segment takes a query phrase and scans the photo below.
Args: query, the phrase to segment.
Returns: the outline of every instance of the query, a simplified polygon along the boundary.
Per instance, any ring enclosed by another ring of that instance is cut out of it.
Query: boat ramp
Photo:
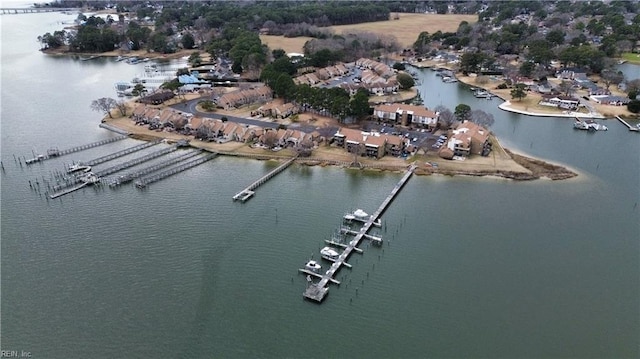
[[[28,165],[46,160],[54,157],[58,157],[69,154],[92,148],[96,147],[128,138],[127,134],[107,139],[83,145],[78,146],[63,150],[60,150],[56,148],[52,148],[48,150],[46,155],[36,155],[33,159],[28,159],[24,162]]]
[[[233,196],[233,201],[239,200],[244,202],[251,198],[255,194],[254,190],[261,185],[265,183],[270,179],[281,172],[288,167],[295,161],[296,157],[293,157],[271,171],[259,179],[254,182],[246,188]]]
[[[640,124],[636,126],[633,126],[627,122],[619,116],[616,116],[616,119],[624,125],[630,130],[628,131],[636,132],[640,132]]]
[[[327,294],[329,289],[328,284],[331,283],[337,284],[341,283],[333,278],[342,266],[351,267],[346,261],[352,252],[362,253],[362,249],[358,248],[359,242],[368,235],[367,233],[400,191],[415,171],[416,166],[412,165],[398,182],[373,215],[367,217],[366,221],[358,231],[349,232],[349,234],[355,233],[355,237],[347,243],[339,245],[344,250],[330,260],[333,262],[329,269],[323,274],[315,272],[306,268],[298,270],[308,275],[308,284],[306,289],[303,294],[304,298],[312,300],[316,302],[321,303]],[[312,276],[321,279],[315,284],[311,279]],[[375,238],[374,241],[381,242],[382,238],[371,236],[368,238]],[[328,258],[323,256],[327,260]]]

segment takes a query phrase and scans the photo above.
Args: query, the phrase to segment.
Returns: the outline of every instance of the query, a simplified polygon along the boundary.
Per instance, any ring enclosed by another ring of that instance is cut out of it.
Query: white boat
[[[68,168],[67,172],[70,173],[79,172],[81,171],[86,173],[91,171],[91,167],[89,166],[82,165],[78,164],[73,164]]]
[[[319,271],[321,269],[321,265],[317,263],[317,262],[313,260],[309,260],[305,265],[305,269],[315,272]]]
[[[348,221],[350,221],[355,219],[355,216],[353,214],[349,213],[347,214],[345,214],[343,218]]]
[[[357,210],[353,212],[353,215],[356,217],[363,219],[369,216],[364,210],[360,209],[355,209]]]
[[[574,127],[575,129],[586,130],[591,132],[600,131],[607,131],[608,129],[605,125],[599,124],[592,120],[579,120],[579,119],[574,122]]]
[[[477,98],[482,98],[491,99],[493,95],[490,93],[486,91],[482,90],[478,90],[474,91],[474,96]]]
[[[328,260],[332,261],[338,258],[339,254],[337,250],[335,248],[329,247],[325,247],[321,249],[320,253],[322,257]]]

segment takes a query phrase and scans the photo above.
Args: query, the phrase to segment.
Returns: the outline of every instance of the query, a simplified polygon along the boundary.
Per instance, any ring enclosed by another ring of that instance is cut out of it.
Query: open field
[[[435,33],[439,30],[443,32],[455,32],[462,21],[473,23],[477,22],[477,15],[448,15],[405,13],[391,14],[392,19],[397,15],[399,19],[377,22],[373,22],[350,25],[343,25],[330,27],[337,34],[362,31],[377,33],[383,35],[390,35],[394,36],[402,47],[411,47],[418,37],[421,32],[426,31],[431,34]],[[288,53],[292,52],[303,53],[302,49],[305,42],[312,39],[308,37],[286,38],[282,36],[261,35],[260,37],[263,43],[267,44],[271,49],[282,48]]]
[[[300,37],[288,38],[283,36],[265,35],[260,35],[260,38],[263,44],[266,44],[271,50],[278,49],[283,49],[287,53],[303,53],[303,47],[306,42],[313,38],[307,37]]]
[[[338,34],[346,33],[356,31],[365,31],[395,36],[402,47],[410,47],[417,39],[419,34],[424,31],[433,34],[439,30],[443,32],[455,32],[462,21],[473,23],[477,22],[477,15],[468,15],[446,14],[442,15],[436,14],[400,13],[392,13],[391,18],[398,16],[398,20],[391,20],[379,22],[373,22],[350,25],[331,26],[331,28]]]

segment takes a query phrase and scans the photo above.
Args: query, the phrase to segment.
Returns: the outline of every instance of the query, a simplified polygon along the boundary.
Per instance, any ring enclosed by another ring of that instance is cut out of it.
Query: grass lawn
[[[623,53],[621,56],[622,59],[627,61],[631,63],[640,64],[640,54],[636,53]]]

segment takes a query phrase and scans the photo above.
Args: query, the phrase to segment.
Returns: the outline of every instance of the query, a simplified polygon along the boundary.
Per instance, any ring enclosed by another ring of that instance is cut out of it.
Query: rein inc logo
[[[30,358],[32,357],[31,352],[20,350],[21,351],[13,350],[0,350],[0,358]]]

